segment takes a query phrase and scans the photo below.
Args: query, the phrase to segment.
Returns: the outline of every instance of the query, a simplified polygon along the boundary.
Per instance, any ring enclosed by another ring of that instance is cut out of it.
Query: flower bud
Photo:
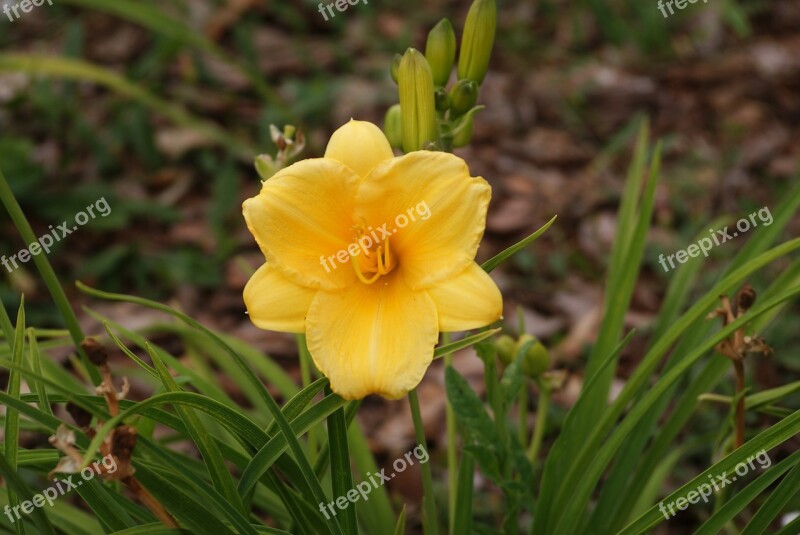
[[[399,104],[395,104],[388,109],[384,119],[384,124],[383,129],[391,147],[394,148],[400,148],[402,144],[401,112],[401,108]]]
[[[438,87],[435,92],[435,107],[437,111],[443,112],[450,108],[450,98],[448,92],[442,87]]]
[[[456,117],[464,114],[474,107],[476,103],[478,95],[478,85],[475,81],[469,80],[459,80],[452,88],[450,93],[451,107],[451,116]]]
[[[515,356],[516,341],[510,335],[500,335],[495,341],[495,345],[498,357],[505,365],[509,365],[513,360]]]
[[[392,62],[390,68],[390,74],[393,81],[397,84],[398,80],[399,67],[403,56],[397,53],[393,57]]]
[[[461,48],[458,65],[458,78],[472,80],[480,84],[486,76],[493,46],[496,28],[496,17],[497,17],[495,0],[474,0],[468,12],[461,44]]]
[[[426,148],[437,141],[438,136],[434,97],[434,88],[431,70],[425,57],[415,49],[409,48],[403,56],[398,72],[401,113],[402,147],[406,153]]]
[[[523,357],[521,368],[523,374],[532,378],[536,377],[547,371],[550,366],[550,360],[549,351],[533,336],[525,334],[517,341],[516,351],[519,351],[529,340],[534,342],[527,350]]]
[[[448,19],[443,19],[429,32],[426,44],[425,56],[429,63],[432,71],[434,84],[438,87],[442,87],[446,85],[450,77],[455,59],[456,47],[456,36],[452,25]]]
[[[280,168],[280,164],[279,166],[269,154],[263,154],[257,156],[254,161],[255,168],[261,180],[265,181],[272,177]]]

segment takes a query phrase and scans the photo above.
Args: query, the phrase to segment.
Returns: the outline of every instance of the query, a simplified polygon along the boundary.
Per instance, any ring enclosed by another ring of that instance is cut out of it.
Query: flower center
[[[389,241],[389,237],[387,237],[381,242],[375,243],[373,239],[370,235],[366,234],[363,227],[359,226],[356,229],[356,242],[361,250],[361,254],[355,255],[351,255],[351,262],[358,278],[365,284],[372,284],[382,276],[387,274],[393,270],[397,265],[397,261],[391,252]]]

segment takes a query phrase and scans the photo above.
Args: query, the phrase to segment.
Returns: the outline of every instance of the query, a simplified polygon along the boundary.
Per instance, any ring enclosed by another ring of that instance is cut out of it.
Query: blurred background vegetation
[[[104,196],[113,210],[109,217],[95,219],[56,245],[49,258],[78,307],[82,302],[70,283],[77,278],[94,287],[168,301],[204,322],[277,355],[297,374],[291,337],[256,330],[246,319],[240,293],[250,272],[263,261],[241,217],[241,201],[259,190],[251,159],[260,152],[273,152],[268,125],[296,124],[309,140],[304,156],[320,156],[330,133],[351,117],[379,122],[397,96],[387,68],[394,53],[423,44],[426,32],[442,17],[463,21],[469,0],[363,1],[325,22],[313,1],[213,0],[54,0],[14,21],[0,17],[0,165],[38,236]],[[717,0],[695,3],[665,20],[654,0],[499,1],[499,41],[481,99],[489,108],[477,117],[473,146],[456,152],[493,185],[494,195],[479,260],[483,260],[535,230],[557,213],[560,219],[543,238],[493,274],[504,293],[509,319],[521,305],[529,330],[551,346],[557,367],[578,370],[598,327],[605,269],[615,228],[617,208],[635,130],[645,116],[665,144],[664,167],[641,278],[625,323],[647,334],[673,272],[663,273],[657,256],[684,249],[709,228],[721,228],[765,206],[773,209],[797,180],[800,151],[800,0]],[[766,336],[776,355],[756,365],[756,382],[765,389],[799,379],[797,305],[787,310]],[[0,297],[12,315],[24,292],[29,325],[60,328],[60,319],[31,263],[0,279]],[[758,227],[714,250],[701,273],[698,288],[707,288],[746,240],[758,240]],[[24,247],[8,217],[0,217],[0,253],[9,256]],[[623,353],[620,375],[635,363],[646,340],[639,336]],[[717,407],[699,414],[697,433],[713,430],[720,413]],[[778,262],[750,281],[757,290],[786,264]],[[576,395],[569,389],[556,403],[555,421]],[[104,313],[140,326],[124,306]],[[786,234],[800,236],[800,220],[793,220]]]

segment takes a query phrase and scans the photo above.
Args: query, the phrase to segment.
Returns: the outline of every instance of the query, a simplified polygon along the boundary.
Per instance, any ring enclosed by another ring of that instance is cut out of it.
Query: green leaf
[[[771,486],[779,477],[794,466],[796,473],[800,456],[799,450],[761,474],[743,489],[738,489],[734,495],[708,518],[698,529],[694,535],[715,535],[724,531],[725,526],[730,522],[752,502]]]
[[[101,291],[90,288],[80,282],[76,282],[77,287],[82,291],[90,295],[104,299],[134,303],[170,314],[190,326],[203,332],[216,344],[223,348],[242,370],[246,375],[248,381],[256,387],[269,411],[277,423],[283,438],[288,444],[290,450],[299,466],[306,484],[310,487],[315,501],[324,503],[328,502],[319,480],[316,476],[290,424],[281,411],[276,401],[253,372],[242,357],[214,333],[192,318],[183,313],[157,302],[132,296]],[[330,524],[334,532],[338,534],[342,533],[338,520],[334,518]],[[239,486],[242,488],[244,474]],[[257,480],[265,472],[261,471]],[[265,465],[272,465],[271,461]]]
[[[767,533],[770,525],[781,511],[800,490],[800,459],[795,459],[794,465],[789,473],[785,476],[777,487],[773,490],[741,533],[741,535],[756,535]],[[800,456],[800,451],[796,451],[794,455]]]
[[[236,485],[227,469],[223,458],[215,443],[209,434],[203,427],[197,415],[191,410],[179,405],[176,409],[187,428],[188,432],[204,460],[215,489],[222,494],[230,505],[240,511],[244,510],[243,504],[236,489]],[[167,391],[172,392],[177,392],[181,390],[161,360],[152,348],[148,347],[148,353]]]
[[[25,319],[24,300],[23,296],[18,310],[12,348],[12,361],[17,368],[10,371],[8,381],[8,397],[19,399],[21,392],[21,376],[18,370],[22,368],[23,362]],[[19,413],[9,407],[6,412],[4,431],[4,460],[7,464],[10,471],[17,470],[17,453],[19,445]],[[9,506],[13,508],[19,505],[20,500],[10,485],[7,489]],[[15,531],[19,534],[25,533],[24,525],[21,521],[14,524]],[[5,308],[0,304],[1,314],[7,316]],[[11,321],[6,318],[3,323],[8,325]]]
[[[603,442],[604,437],[626,406],[646,383],[658,364],[660,358],[675,341],[685,329],[705,316],[715,303],[719,295],[724,294],[750,274],[772,261],[785,255],[800,247],[800,239],[795,239],[778,246],[750,261],[726,277],[694,304],[653,346],[647,353],[611,406],[605,411],[599,421],[593,422],[589,429],[589,435],[583,440],[578,454],[570,458],[570,465],[565,474],[556,472],[551,477],[558,475],[560,486],[557,498],[558,502],[553,510],[564,516],[568,507],[576,507],[582,500],[577,500],[575,486],[580,479],[583,492],[591,492],[582,486],[586,486],[592,479],[585,474],[589,462],[598,462],[597,451],[601,445],[610,446],[608,441]],[[702,356],[693,351],[688,354],[653,387],[646,393],[649,398],[655,391],[663,394],[666,390],[659,387],[666,377],[677,380],[673,373],[677,370],[681,373]],[[735,323],[740,324],[758,316],[765,311],[792,297],[796,291],[782,294],[780,299],[768,300],[769,306],[758,307],[759,313],[752,311]],[[638,412],[642,407],[643,403],[638,403],[631,414],[636,413],[637,418],[641,416]],[[714,347],[707,342],[700,346],[707,351]],[[720,341],[719,334],[712,339]],[[547,495],[542,491],[542,498]]]
[[[352,457],[362,481],[367,480],[367,475],[377,473],[379,470],[366,437],[358,421],[354,419],[360,402],[351,402],[346,409],[346,416],[348,423],[348,440]],[[396,519],[394,515],[386,486],[381,486],[373,488],[368,502],[361,505],[357,511],[365,533],[378,533],[383,530],[384,526],[396,524]]]
[[[789,417],[765,430],[697,476],[663,499],[661,503],[671,503],[680,497],[684,497],[691,491],[697,489],[700,485],[709,481],[709,477],[713,477],[727,472],[733,472],[736,465],[745,462],[749,457],[753,457],[762,450],[768,451],[800,432],[800,410]],[[622,530],[618,535],[624,535],[645,533],[664,521],[664,517],[657,506],[654,506]],[[770,474],[771,469],[757,479],[757,484],[763,476]]]
[[[469,336],[468,336],[456,341],[436,347],[434,351],[434,359],[438,358],[466,347],[471,346],[488,338],[501,331],[501,327],[495,329],[491,329]]]
[[[546,231],[554,223],[558,216],[556,215],[539,229],[532,234],[493,257],[481,265],[482,269],[487,272],[490,272],[506,260],[532,243]]]
[[[194,533],[231,533],[232,531],[229,525],[221,521],[218,514],[209,508],[209,504],[205,504],[198,501],[196,495],[189,494],[182,485],[175,484],[171,478],[163,477],[147,467],[138,465],[136,476],[141,483],[169,513],[175,517],[179,523],[187,527]]]
[[[755,410],[764,406],[772,404],[782,400],[800,391],[800,380],[792,383],[753,394],[746,397],[745,401],[747,410]]]
[[[5,455],[0,454],[0,473],[7,482],[9,494],[9,506],[12,502],[11,498],[12,494],[21,501],[31,501],[33,494],[16,471],[15,467],[11,465]],[[37,527],[40,533],[55,535],[55,531],[41,508],[35,507],[30,516]],[[17,521],[14,526],[18,533],[25,533],[22,521]]]
[[[282,428],[279,434],[272,437],[255,455],[242,474],[238,486],[240,495],[247,495],[256,483],[287,447],[287,439]],[[327,396],[293,420],[290,425],[292,438],[299,436],[344,405],[346,401],[334,394]],[[322,499],[320,503],[329,503],[328,499]]]
[[[562,517],[563,529],[568,530],[571,523],[578,518],[569,519],[571,515],[579,516],[593,488],[613,454],[644,413],[651,408],[661,394],[668,389],[701,358],[720,341],[749,321],[782,302],[800,293],[799,287],[756,307],[726,327],[687,356],[677,365],[663,376],[650,389],[647,394],[631,411],[610,436],[599,446],[590,441],[564,479],[564,484],[573,484],[566,500]],[[790,417],[776,425],[783,425],[788,421],[792,421]],[[733,453],[737,455],[745,447]]]
[[[477,444],[486,448],[493,449],[501,443],[496,427],[487,412],[483,403],[466,380],[452,366],[445,369],[445,382],[447,395],[458,418],[476,439]]]
[[[347,426],[344,411],[341,407],[328,416],[328,435],[330,447],[331,471],[332,489],[334,498],[346,496],[349,491],[354,488],[350,462],[347,438]],[[347,507],[339,511],[338,516],[340,517],[343,531],[348,534],[358,534],[355,503],[349,503]],[[329,386],[326,386],[326,395],[333,394]]]
[[[405,535],[406,515],[406,506],[404,505],[399,516],[396,524],[394,530],[394,535]]]
[[[38,348],[38,342],[36,336],[36,331],[32,328],[28,328],[29,355],[32,369],[38,374],[42,376],[42,358]],[[35,381],[31,383],[32,389],[38,396],[38,404],[40,409],[45,412],[52,414],[52,411],[45,386],[40,381]]]

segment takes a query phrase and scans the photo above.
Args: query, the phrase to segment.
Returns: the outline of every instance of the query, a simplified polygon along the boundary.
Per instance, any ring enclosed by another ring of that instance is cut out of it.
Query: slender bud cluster
[[[477,105],[479,89],[487,74],[496,32],[497,11],[495,0],[474,0],[468,13],[458,56],[457,81],[447,89],[456,59],[457,38],[452,24],[444,18],[432,28],[427,38],[424,56],[414,49],[408,49],[404,55],[395,55],[390,70],[392,79],[398,84],[400,97],[400,125],[396,121],[398,113],[392,109],[387,113],[384,130],[393,147],[401,146],[405,152],[429,149],[448,151],[471,143],[474,116],[485,107]],[[403,143],[397,144],[391,140],[401,138]]]

